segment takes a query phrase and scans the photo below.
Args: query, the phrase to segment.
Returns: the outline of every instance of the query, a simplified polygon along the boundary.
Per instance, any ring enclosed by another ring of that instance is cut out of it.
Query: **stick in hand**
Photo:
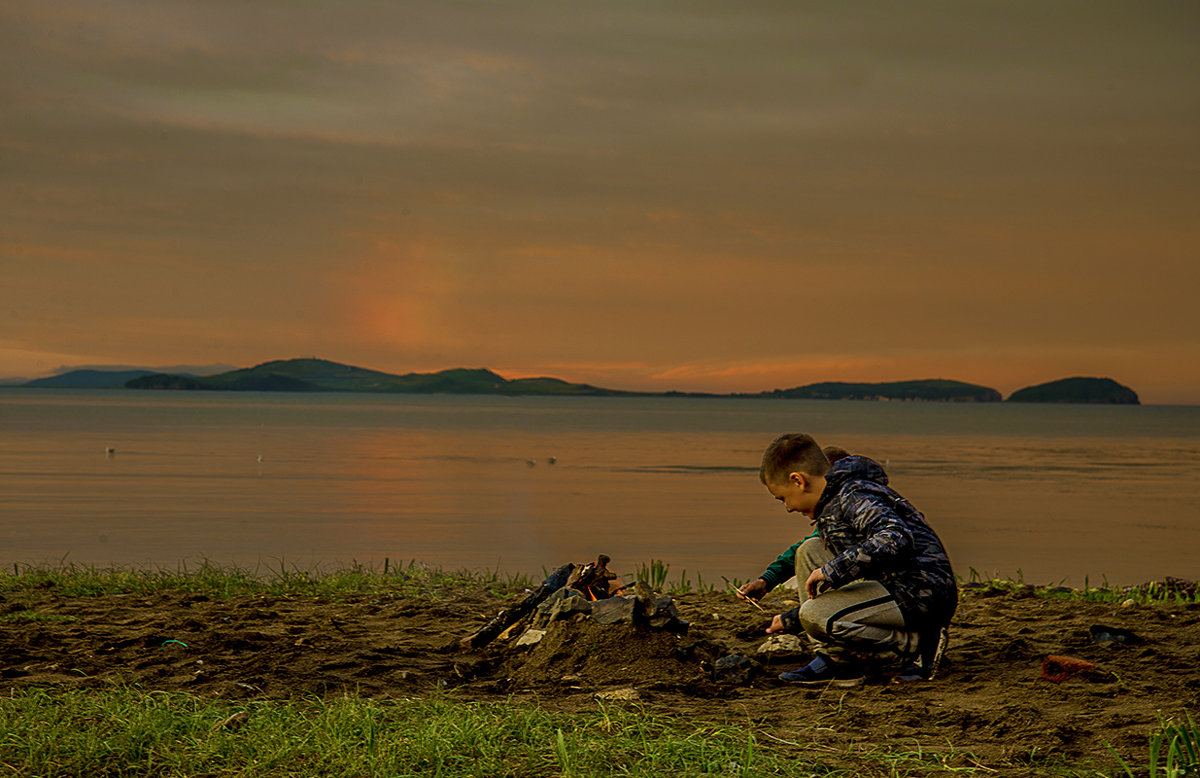
[[[731,590],[738,598],[748,602],[753,605],[761,611],[765,611],[765,609],[756,601],[741,594],[737,587],[735,587],[731,581],[724,576],[721,576]]]

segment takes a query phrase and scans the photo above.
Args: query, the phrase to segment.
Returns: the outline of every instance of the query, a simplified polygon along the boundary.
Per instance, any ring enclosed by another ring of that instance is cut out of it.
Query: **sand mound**
[[[655,688],[699,687],[707,681],[701,662],[711,657],[712,648],[697,652],[698,642],[666,631],[625,624],[600,625],[586,618],[575,621],[558,621],[547,625],[545,636],[535,645],[523,650],[518,648],[511,649],[502,665],[515,688],[563,685],[580,689],[628,686]]]

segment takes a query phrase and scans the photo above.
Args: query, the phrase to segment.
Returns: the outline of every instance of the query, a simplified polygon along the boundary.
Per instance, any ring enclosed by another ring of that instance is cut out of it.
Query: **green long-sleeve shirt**
[[[760,577],[766,582],[768,591],[783,583],[795,575],[795,557],[798,547],[810,538],[817,537],[818,533],[814,530],[812,534],[798,541],[779,555],[775,561],[771,563]]]

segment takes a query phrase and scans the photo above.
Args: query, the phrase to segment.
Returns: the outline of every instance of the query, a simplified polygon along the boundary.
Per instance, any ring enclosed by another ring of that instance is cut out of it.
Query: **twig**
[[[977,767],[977,768],[985,770],[989,772],[996,773],[1000,771],[988,767],[982,764],[972,757],[968,756],[967,760]]]
[[[777,737],[768,732],[763,731],[761,734],[768,738],[777,742],[798,747],[802,747],[802,744],[792,741]]]
[[[754,599],[744,596],[740,592],[727,577],[722,576],[722,578],[736,597],[750,603],[761,611],[765,611],[765,609]]]

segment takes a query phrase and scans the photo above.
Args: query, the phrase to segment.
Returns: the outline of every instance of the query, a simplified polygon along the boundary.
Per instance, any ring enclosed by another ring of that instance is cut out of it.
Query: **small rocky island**
[[[1001,394],[992,388],[959,381],[943,379],[925,379],[906,381],[858,383],[850,382],[823,382],[787,389],[780,389],[755,395],[761,397],[799,399],[824,399],[892,401],[985,402],[999,402],[1002,398]]]
[[[1029,387],[1016,391],[1008,398],[1007,402],[1074,403],[1097,404],[1121,404],[1136,405],[1140,404],[1138,396],[1133,390],[1109,378],[1085,377],[1071,377]]]

